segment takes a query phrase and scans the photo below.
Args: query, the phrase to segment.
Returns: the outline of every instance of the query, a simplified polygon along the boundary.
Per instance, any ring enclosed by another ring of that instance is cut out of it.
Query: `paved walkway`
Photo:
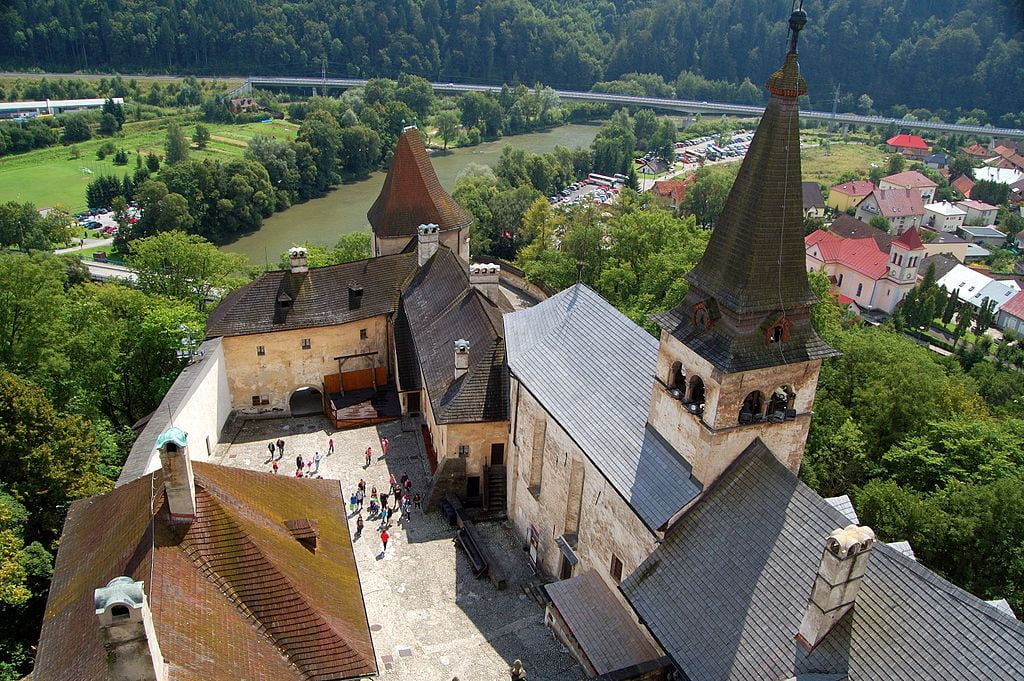
[[[507,681],[510,661],[521,658],[531,681],[577,681],[586,676],[543,624],[543,609],[529,593],[534,577],[518,539],[501,523],[477,525],[495,558],[500,561],[508,579],[508,589],[499,592],[488,580],[474,578],[465,555],[453,544],[454,533],[440,514],[414,511],[408,523],[393,522],[387,552],[382,552],[377,530],[380,522],[367,519],[363,536],[352,540],[382,680],[449,681],[456,676],[462,681]],[[344,493],[350,495],[362,477],[368,490],[386,485],[390,474],[408,474],[422,495],[426,490],[425,457],[418,429],[404,433],[398,421],[377,427],[334,432],[322,417],[246,421],[236,433],[225,433],[233,442],[219,445],[214,462],[270,472],[269,442],[280,437],[286,441],[285,454],[278,462],[280,475],[295,475],[297,453],[308,459],[318,450],[322,455],[319,476],[341,480]],[[390,438],[390,452],[381,459],[380,435]],[[365,447],[373,447],[372,464],[364,468]],[[334,437],[335,453],[327,456],[328,439]],[[355,516],[350,516],[350,528],[355,532]]]
[[[109,238],[100,239],[92,238],[83,238],[84,245],[77,245],[79,240],[75,240],[77,244],[73,247],[58,249],[53,252],[57,254],[71,253],[82,250],[99,246],[113,245],[113,237]]]

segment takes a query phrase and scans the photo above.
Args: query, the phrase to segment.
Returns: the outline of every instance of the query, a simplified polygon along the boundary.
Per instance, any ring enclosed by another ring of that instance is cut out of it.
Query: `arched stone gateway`
[[[323,402],[323,395],[319,389],[307,386],[296,389],[289,398],[289,407],[291,416],[299,416],[318,415],[324,413]]]

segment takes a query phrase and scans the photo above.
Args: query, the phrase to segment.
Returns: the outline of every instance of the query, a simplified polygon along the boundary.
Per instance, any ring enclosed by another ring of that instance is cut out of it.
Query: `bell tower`
[[[807,284],[803,227],[798,98],[808,91],[797,62],[797,39],[808,18],[801,6],[789,17],[790,42],[783,66],[770,76],[766,88],[772,94],[702,260],[685,276],[690,289],[680,306],[653,317],[662,329],[656,378],[648,422],[691,463],[693,474],[705,487],[713,482],[755,438],[760,438],[790,470],[797,471],[803,454],[821,361],[838,353],[818,337],[811,324],[810,309],[818,300]]]

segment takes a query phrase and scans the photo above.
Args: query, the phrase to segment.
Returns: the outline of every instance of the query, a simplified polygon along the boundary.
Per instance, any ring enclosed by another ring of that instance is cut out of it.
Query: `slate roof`
[[[894,240],[893,236],[885,232],[859,220],[852,216],[842,213],[827,227],[828,231],[847,239],[855,239],[870,238],[874,239],[880,250],[889,251]]]
[[[427,223],[437,224],[441,231],[470,227],[472,216],[443,189],[430,162],[419,130],[413,126],[403,132],[398,140],[391,165],[379,195],[367,213],[367,218],[375,235],[382,237],[416,236],[418,226]]]
[[[553,582],[543,587],[570,629],[573,636],[598,675],[607,673],[658,658],[658,652],[642,633],[600,576],[591,568],[581,574],[570,579]]]
[[[847,494],[823,499],[843,515],[850,523],[857,524],[861,524],[852,503],[851,499]]]
[[[413,360],[417,360],[436,423],[508,420],[508,375],[505,363],[505,344],[501,310],[480,292],[469,285],[468,265],[443,245],[416,274],[406,287],[401,302],[404,319],[398,320],[400,325],[408,324],[408,332],[395,330],[401,385],[406,390],[406,377],[413,372]],[[465,376],[455,379],[454,341],[464,339],[470,342],[470,370]]]
[[[415,253],[401,253],[325,267],[311,268],[307,273],[293,274],[289,270],[269,272],[228,295],[210,317],[207,328],[207,337],[240,335],[335,325],[391,313],[396,309],[402,285],[416,268],[417,258]],[[349,306],[348,286],[355,283],[364,289],[361,305],[354,309]],[[284,308],[280,301],[289,303]]]
[[[170,678],[182,681],[285,681],[323,681],[375,674],[377,669],[344,509],[344,499],[338,481],[296,479],[193,461],[197,498],[197,517],[187,529],[169,523],[160,469],[102,495],[73,503],[66,520],[44,618],[33,677],[37,681],[107,681],[108,668],[93,603],[93,590],[121,574],[144,582],[161,651],[170,666]],[[319,548],[313,553],[291,535],[285,521],[304,517],[319,522]]]
[[[881,542],[875,543],[854,609],[809,654],[795,639],[828,534],[849,523],[845,516],[803,484],[758,440],[701,500],[677,522],[662,545],[621,584],[621,591],[673,660],[691,681],[776,681],[810,673],[846,675],[856,681],[1016,679],[1024,677],[1024,626]]]
[[[824,208],[825,204],[820,185],[816,182],[802,182],[802,196],[804,211],[813,208]]]
[[[653,389],[659,342],[583,284],[577,284],[532,307],[505,316],[509,368],[576,443],[595,466],[652,531],[661,527],[671,516],[700,493],[700,487],[685,461],[646,422]]]

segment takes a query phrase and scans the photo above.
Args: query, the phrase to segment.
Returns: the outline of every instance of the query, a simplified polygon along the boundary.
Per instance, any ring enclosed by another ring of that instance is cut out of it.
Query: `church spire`
[[[682,306],[655,318],[670,333],[727,373],[835,355],[811,328],[809,310],[818,300],[809,287],[806,271],[803,225],[798,97],[807,93],[806,81],[800,74],[797,56],[797,39],[808,18],[802,7],[793,12],[789,21],[791,32],[788,52],[781,68],[769,77],[766,87],[771,96],[702,259],[685,277],[691,288]]]

